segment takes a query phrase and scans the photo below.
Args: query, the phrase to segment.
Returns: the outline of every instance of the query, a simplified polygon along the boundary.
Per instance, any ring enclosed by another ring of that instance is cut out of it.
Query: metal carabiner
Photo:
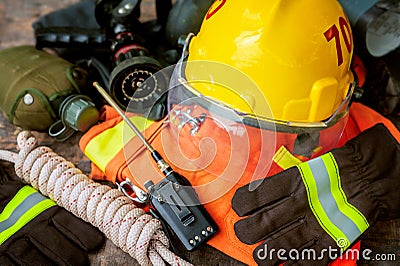
[[[120,183],[116,182],[118,189],[119,190],[126,196],[132,200],[138,203],[144,203],[146,202],[148,197],[147,193],[132,183],[130,179],[128,178],[125,179],[125,180]],[[136,197],[132,197],[132,196],[128,194],[124,187],[125,185],[129,186],[130,189],[135,193]]]
[[[190,133],[192,136],[195,135],[200,128],[202,124],[205,120],[206,118],[206,114],[204,113],[200,114],[200,116],[196,117],[191,115],[191,109],[186,109],[186,112],[182,109],[173,110],[176,119],[180,119],[178,127],[180,130],[185,124],[189,124],[191,127]]]

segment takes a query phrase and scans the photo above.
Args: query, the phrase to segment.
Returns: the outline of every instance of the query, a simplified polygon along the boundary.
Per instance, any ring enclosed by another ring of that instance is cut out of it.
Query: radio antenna
[[[98,82],[94,82],[93,85],[109,104],[114,108],[127,124],[134,132],[136,135],[142,142],[151,153],[155,151],[153,147],[149,144],[141,132],[125,114],[124,112],[111,97],[105,90]]]

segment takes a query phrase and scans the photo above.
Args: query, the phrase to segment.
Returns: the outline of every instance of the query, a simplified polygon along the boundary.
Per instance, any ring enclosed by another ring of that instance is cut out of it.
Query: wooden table
[[[79,0],[0,0],[0,49],[26,44],[34,44],[34,36],[31,24],[41,16],[54,10],[79,2]],[[400,220],[394,220],[386,222],[381,222],[377,224],[362,237],[362,249],[370,249],[375,253],[380,253],[384,254],[391,253],[396,254],[397,262],[379,262],[375,261],[365,262],[361,262],[360,265],[400,265]],[[39,141],[40,145],[45,145],[50,147],[56,152],[72,162],[85,173],[90,173],[90,162],[80,150],[77,145],[81,134],[75,134],[72,138],[65,142],[61,143],[55,141],[45,133],[34,132]],[[108,240],[104,246],[98,253],[90,255],[92,265],[137,265],[137,262],[121,250]],[[196,265],[241,265],[241,264],[213,248],[208,245],[194,252],[185,252],[184,255],[189,261]],[[15,150],[16,144],[16,135],[21,130],[8,123],[3,115],[0,115],[0,149]],[[141,19],[145,20],[150,19],[154,16],[154,4],[152,0],[144,0],[142,3],[142,12]]]

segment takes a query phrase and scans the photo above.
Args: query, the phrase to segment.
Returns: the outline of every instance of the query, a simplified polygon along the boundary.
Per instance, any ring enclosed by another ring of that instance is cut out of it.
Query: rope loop
[[[136,206],[132,201],[118,190],[95,182],[85,175],[69,161],[53,152],[51,148],[38,145],[36,138],[27,131],[22,131],[17,138],[19,153],[15,153],[5,150],[0,150],[0,159],[14,163],[16,174],[27,183],[32,185],[36,189],[53,200],[60,206],[82,219],[97,227],[115,244],[134,258],[142,265],[165,265],[165,264],[185,266],[190,264],[169,250],[169,241],[162,229],[161,222]]]

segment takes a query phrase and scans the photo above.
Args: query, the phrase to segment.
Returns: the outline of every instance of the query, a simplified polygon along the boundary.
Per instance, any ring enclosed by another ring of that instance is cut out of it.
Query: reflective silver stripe
[[[41,194],[37,192],[28,196],[13,210],[11,215],[5,220],[1,222],[0,223],[0,233],[6,230],[15,224],[21,217],[24,214],[33,207],[40,202],[47,199],[46,197],[45,197]]]
[[[324,163],[322,159],[319,157],[314,159],[307,162],[313,174],[316,183],[318,194],[318,198],[324,210],[330,221],[346,235],[350,242],[349,244],[355,241],[362,233],[354,222],[350,218],[340,211],[336,201],[332,194],[331,188],[331,184],[328,172]],[[340,188],[332,188],[335,189],[342,189]]]

